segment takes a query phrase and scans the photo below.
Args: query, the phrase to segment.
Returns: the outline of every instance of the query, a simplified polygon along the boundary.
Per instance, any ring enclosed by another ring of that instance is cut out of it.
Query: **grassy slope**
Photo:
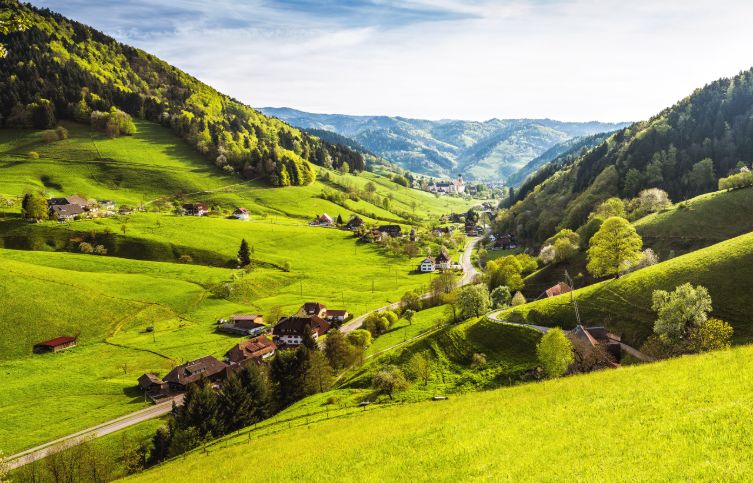
[[[384,366],[397,365],[410,375],[409,361],[417,352],[426,355],[434,372],[429,382],[415,381],[409,390],[397,396],[400,401],[422,401],[435,394],[445,394],[493,388],[519,381],[521,374],[536,364],[535,346],[541,334],[529,329],[496,323],[483,319],[471,319],[458,325],[446,326],[438,331],[370,360],[345,381],[343,387],[369,389],[373,375]],[[443,307],[417,313],[417,325],[430,326],[427,320],[436,320]],[[472,369],[471,364],[473,354],[485,354],[488,363],[483,367]],[[393,339],[393,344],[398,343],[391,334],[401,334],[399,329],[383,337]],[[378,338],[376,344],[382,343]]]
[[[356,245],[348,232],[306,227],[304,220],[324,211],[347,218],[349,211],[317,197],[325,185],[280,189],[271,189],[218,174],[169,131],[152,124],[140,122],[138,136],[111,140],[75,124],[68,124],[71,139],[44,145],[38,132],[0,130],[0,159],[3,169],[0,194],[19,195],[30,189],[46,189],[55,195],[83,192],[92,197],[113,199],[122,204],[135,204],[178,193],[205,192],[187,197],[230,208],[240,206],[250,207],[254,221],[246,223],[218,218],[198,218],[149,213],[120,218],[59,224],[51,222],[29,225],[10,218],[1,225],[2,235],[24,241],[39,251],[0,250],[0,286],[7,300],[0,308],[0,415],[0,451],[11,452],[87,427],[141,407],[144,399],[135,389],[135,377],[146,371],[167,372],[174,364],[208,354],[221,356],[237,339],[214,333],[213,324],[218,317],[244,311],[266,311],[276,305],[290,312],[306,300],[316,300],[357,313],[397,300],[405,290],[428,286],[429,276],[410,274],[417,260],[394,259],[373,246]],[[232,276],[229,269],[49,252],[63,247],[72,235],[111,230],[124,257],[173,261],[178,254],[189,253],[199,262],[221,262],[234,257],[240,237],[254,245],[256,258],[267,263],[247,277],[249,291],[230,302],[212,297],[206,288]],[[394,192],[393,201],[408,206],[413,199],[418,200],[418,212],[436,215],[445,210],[447,202],[366,174],[379,185],[378,194]],[[33,342],[65,334],[80,335],[80,347],[62,355],[31,356]],[[357,209],[373,211],[392,221],[394,214],[361,201]],[[287,261],[292,265],[289,273],[273,267]],[[149,325],[156,327],[155,337],[143,331]],[[26,154],[34,149],[41,156],[35,161]],[[343,176],[345,180],[365,184],[359,177]],[[450,204],[466,207],[462,200],[450,200]],[[125,236],[119,229],[124,222],[128,226]]]
[[[634,226],[644,240],[644,246],[652,248],[659,256],[661,260],[667,260],[672,254],[679,255],[697,250],[753,231],[753,216],[750,207],[753,202],[753,188],[731,191],[721,191],[702,195],[658,213],[651,214],[634,222]],[[524,293],[529,299],[539,297],[544,290],[565,279],[564,274],[566,269],[575,280],[576,286],[584,286],[597,282],[586,270],[586,252],[580,252],[572,259],[563,263],[547,265],[525,279],[526,285]]]
[[[753,338],[753,329],[749,316],[753,311],[753,307],[749,293],[750,275],[753,271],[753,232],[673,259],[633,273],[616,280],[606,281],[577,290],[576,295],[584,323],[590,325],[605,325],[620,334],[630,342],[638,344],[651,333],[656,314],[650,309],[652,291],[658,289],[670,290],[685,282],[703,285],[709,289],[713,302],[713,315],[728,321],[734,326],[736,341],[747,342]],[[571,327],[575,324],[575,317],[568,294],[527,304],[507,311],[505,316],[510,320],[522,320],[543,325]]]
[[[307,186],[276,189],[224,175],[212,167],[172,132],[158,125],[146,122],[137,122],[139,132],[135,136],[110,139],[79,124],[65,123],[70,132],[69,139],[48,144],[43,142],[41,132],[26,130],[0,130],[0,160],[4,175],[0,182],[0,194],[20,195],[31,189],[46,189],[54,194],[84,193],[92,197],[112,199],[121,204],[134,204],[180,193],[197,193],[186,197],[228,208],[243,206],[249,208],[254,216],[274,215],[310,219],[316,214],[327,212],[333,216],[340,214],[346,219],[354,210],[376,220],[401,221],[399,216],[364,201],[347,203],[347,209],[318,197],[326,186],[319,182]],[[332,174],[341,183],[348,183],[361,187],[370,179],[376,182],[379,194],[385,196],[391,193],[400,211],[410,211],[410,200],[418,203],[417,213],[433,216],[452,211],[466,211],[470,202],[455,198],[438,199],[429,194],[404,188],[386,179],[366,174],[363,179],[358,176]],[[36,151],[41,157],[35,160],[27,156],[30,151]]]
[[[407,474],[414,481],[458,480],[563,481],[750,480],[753,457],[748,449],[753,432],[747,422],[753,415],[753,399],[748,386],[753,375],[752,348],[739,349],[541,383],[460,396],[443,402],[430,402],[362,412],[317,423],[253,434],[250,445],[245,433],[210,447],[207,455],[198,451],[135,477],[133,481],[170,481],[179,473],[184,481],[217,481],[258,477],[258,468],[248,464],[248,452],[263,447],[266,454],[285,454],[285,464],[266,466],[263,479],[278,481],[304,478],[309,481],[382,481],[404,479]],[[328,451],[310,451],[315,446]]]
[[[753,202],[753,187],[738,190],[709,193],[675,205],[669,209],[645,217],[635,222],[635,227],[644,239],[645,245],[654,249],[662,258],[666,258],[670,251],[680,254],[706,247],[718,242],[753,231],[753,215],[751,209]]]

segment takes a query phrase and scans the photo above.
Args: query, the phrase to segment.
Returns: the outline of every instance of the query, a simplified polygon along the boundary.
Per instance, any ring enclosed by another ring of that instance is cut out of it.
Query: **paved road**
[[[471,238],[468,242],[461,258],[461,266],[463,270],[463,275],[458,283],[462,286],[471,283],[474,279],[478,272],[471,262],[471,255],[480,238]],[[347,323],[341,326],[340,330],[346,334],[360,328],[367,316],[374,312],[397,309],[400,305],[400,302],[396,302],[375,309],[353,319]],[[431,297],[431,292],[421,295],[420,299],[425,299]]]
[[[526,327],[536,330],[542,333],[546,333],[549,329],[549,327],[542,326],[529,324],[511,322],[506,320],[502,320],[497,317],[503,311],[498,311],[492,312],[486,315],[490,320],[504,324],[515,325]]]
[[[7,458],[10,469],[22,466],[80,443],[85,440],[101,437],[151,419],[165,415],[171,411],[173,400],[178,404],[182,403],[183,395],[175,398],[129,414],[101,424],[27,450]]]

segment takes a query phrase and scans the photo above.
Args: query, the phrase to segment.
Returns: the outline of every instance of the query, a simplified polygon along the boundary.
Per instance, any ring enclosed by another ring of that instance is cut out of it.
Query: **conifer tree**
[[[237,257],[238,263],[242,266],[248,266],[251,262],[249,246],[246,240],[242,239],[238,253]]]

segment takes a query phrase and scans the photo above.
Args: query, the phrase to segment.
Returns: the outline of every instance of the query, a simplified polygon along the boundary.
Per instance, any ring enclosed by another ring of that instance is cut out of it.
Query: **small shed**
[[[77,340],[75,337],[63,336],[35,344],[33,348],[34,353],[39,354],[51,352],[59,352],[76,346]]]

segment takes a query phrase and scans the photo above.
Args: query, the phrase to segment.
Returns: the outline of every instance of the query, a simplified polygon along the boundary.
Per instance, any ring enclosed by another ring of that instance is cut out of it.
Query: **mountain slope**
[[[483,122],[452,120],[434,121],[384,116],[354,116],[335,114],[314,114],[287,108],[261,108],[263,112],[305,129],[320,129],[332,131],[355,140],[367,149],[404,168],[416,172],[433,176],[452,176],[458,174],[477,179],[504,179],[553,146],[569,139],[617,129],[625,125],[593,122],[587,123],[569,123],[545,119],[541,120],[520,119],[506,120],[493,119]]]
[[[352,171],[363,171],[363,156],[346,148],[338,149],[276,119],[272,119],[202,83],[189,75],[145,52],[122,44],[96,30],[47,10],[19,4],[14,0],[3,0],[3,8],[24,11],[31,20],[31,28],[5,36],[0,35],[10,54],[0,63],[0,126],[46,129],[54,127],[58,119],[74,119],[87,123],[92,111],[107,111],[116,107],[134,116],[163,124],[170,127],[211,162],[249,178],[263,178],[277,186],[310,184],[315,175],[308,162],[337,167],[346,161]]]
[[[637,123],[616,133],[574,163],[555,173],[531,194],[514,207],[501,221],[500,230],[514,232],[521,240],[540,241],[552,235],[560,227],[578,228],[597,203],[611,196],[632,197],[645,188],[658,187],[667,191],[674,202],[716,190],[718,179],[726,176],[741,163],[750,165],[753,160],[753,70],[748,70],[733,78],[721,79],[708,85],[647,121]]]
[[[702,285],[709,290],[713,303],[712,315],[728,322],[734,327],[736,342],[747,343],[753,340],[753,327],[749,316],[753,311],[753,302],[749,295],[750,275],[753,271],[753,233],[749,233],[637,271],[616,279],[609,280],[579,289],[573,293],[577,299],[581,317],[586,325],[602,325],[621,335],[626,342],[637,347],[651,334],[656,315],[651,309],[652,290],[674,290],[677,286],[687,282],[696,285]],[[576,319],[569,295],[544,299],[510,309],[501,315],[503,319],[549,326],[575,327]]]
[[[387,407],[337,409],[332,405],[325,421],[322,407],[316,408],[322,416],[307,417],[237,434],[127,480],[149,482],[172,481],[178,473],[185,482],[259,478],[259,468],[247,463],[250,448],[263,448],[266,454],[284,455],[285,464],[265,466],[263,480],[286,481],[304,477],[310,481],[397,481],[409,476],[412,481],[456,481],[479,480],[526,481],[599,481],[750,480],[753,475],[747,422],[753,414],[749,385],[753,376],[752,347],[732,350],[515,387],[458,396],[446,401]],[[316,446],[328,451],[310,451]]]
[[[590,149],[600,144],[609,137],[610,133],[599,133],[591,136],[572,138],[556,145],[549,149],[539,156],[529,162],[509,177],[507,181],[510,186],[516,186],[529,183],[528,178],[539,178],[539,171],[545,171],[541,168],[547,167],[551,164],[561,167],[580,156],[584,150]],[[535,173],[537,176],[530,176]]]

